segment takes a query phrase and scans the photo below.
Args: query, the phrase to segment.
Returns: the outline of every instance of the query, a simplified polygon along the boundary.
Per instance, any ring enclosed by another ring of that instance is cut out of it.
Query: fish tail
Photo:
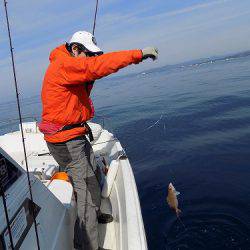
[[[182,213],[182,211],[181,210],[177,208],[176,210],[176,214],[179,219],[180,213]]]

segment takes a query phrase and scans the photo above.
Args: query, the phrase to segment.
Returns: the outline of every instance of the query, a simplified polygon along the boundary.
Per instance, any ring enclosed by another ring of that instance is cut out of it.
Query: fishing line
[[[182,221],[178,215],[177,217],[178,219],[180,223],[181,223],[185,230],[187,229],[185,225]]]
[[[36,221],[34,208],[33,206],[34,204],[32,192],[31,185],[29,170],[28,164],[27,157],[25,142],[24,134],[23,129],[22,119],[21,110],[19,98],[18,87],[16,73],[14,55],[12,41],[10,27],[8,15],[7,5],[7,1],[5,0],[3,0],[5,10],[5,14],[7,25],[8,34],[10,51],[11,55],[12,68],[14,80],[15,89],[16,97],[18,112],[19,120],[20,124],[20,128],[22,137],[22,142],[24,154],[25,159],[26,171],[28,182],[30,196],[32,204],[32,214],[34,222],[35,228],[36,239],[37,245],[38,250],[40,250],[39,238],[38,234],[37,223]]]
[[[159,119],[151,125],[142,130],[138,132],[135,132],[130,135],[126,135],[126,138],[130,138],[135,136],[136,135],[141,135],[143,134],[144,136],[144,132],[149,130],[156,126],[157,125],[159,125],[161,120],[164,118],[164,114],[161,114]],[[166,126],[164,122],[163,126],[164,124],[163,128],[165,134],[166,131]]]
[[[143,130],[143,132],[148,130],[154,127],[160,122],[163,117],[163,115],[161,115],[159,119],[152,125]],[[164,123],[164,125],[165,125],[165,124]]]

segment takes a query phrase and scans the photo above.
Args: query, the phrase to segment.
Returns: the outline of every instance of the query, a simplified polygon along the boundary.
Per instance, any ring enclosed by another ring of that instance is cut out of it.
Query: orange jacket
[[[62,125],[77,124],[89,120],[91,117],[91,109],[85,82],[90,82],[116,72],[120,69],[134,63],[136,64],[142,61],[142,54],[141,50],[122,51],[109,53],[94,57],[72,57],[63,44],[53,50],[50,55],[50,64],[47,70],[44,78],[41,97],[42,97],[43,112],[42,113],[42,122],[49,122]],[[85,134],[85,128],[80,127],[69,130],[58,132],[52,135],[45,134],[45,140],[54,143],[66,141],[78,136]]]

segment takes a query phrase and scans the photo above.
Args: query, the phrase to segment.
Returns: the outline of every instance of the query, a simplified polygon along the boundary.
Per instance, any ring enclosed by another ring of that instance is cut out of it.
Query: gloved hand
[[[142,60],[144,60],[148,58],[150,58],[154,60],[156,60],[158,57],[158,49],[153,47],[148,47],[142,50],[143,57]]]

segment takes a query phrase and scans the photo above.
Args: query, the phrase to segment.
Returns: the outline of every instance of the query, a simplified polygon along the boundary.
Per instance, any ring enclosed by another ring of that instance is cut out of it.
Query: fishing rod
[[[30,178],[28,163],[26,150],[25,141],[23,129],[22,119],[20,103],[19,97],[17,80],[16,73],[14,55],[11,35],[9,19],[8,15],[7,2],[6,0],[3,0],[5,12],[8,34],[9,41],[9,45],[11,56],[12,67],[14,82],[16,97],[18,113],[20,125],[21,134],[22,138],[22,142],[25,160],[26,171],[28,182],[30,196],[32,204],[32,215],[34,222],[35,227],[35,231],[37,246],[38,250],[40,250],[39,238],[38,234],[37,223],[36,221],[34,208],[33,206],[34,204]]]
[[[11,226],[9,218],[7,206],[5,194],[4,189],[2,185],[2,180],[0,183],[0,196],[2,196],[3,203],[5,215],[6,220],[7,224],[7,228],[9,235],[11,249],[14,250],[13,236],[12,235]]]
[[[99,0],[96,0],[95,14],[94,17],[93,28],[92,32],[93,36],[94,36],[96,24],[96,20],[98,8]]]

